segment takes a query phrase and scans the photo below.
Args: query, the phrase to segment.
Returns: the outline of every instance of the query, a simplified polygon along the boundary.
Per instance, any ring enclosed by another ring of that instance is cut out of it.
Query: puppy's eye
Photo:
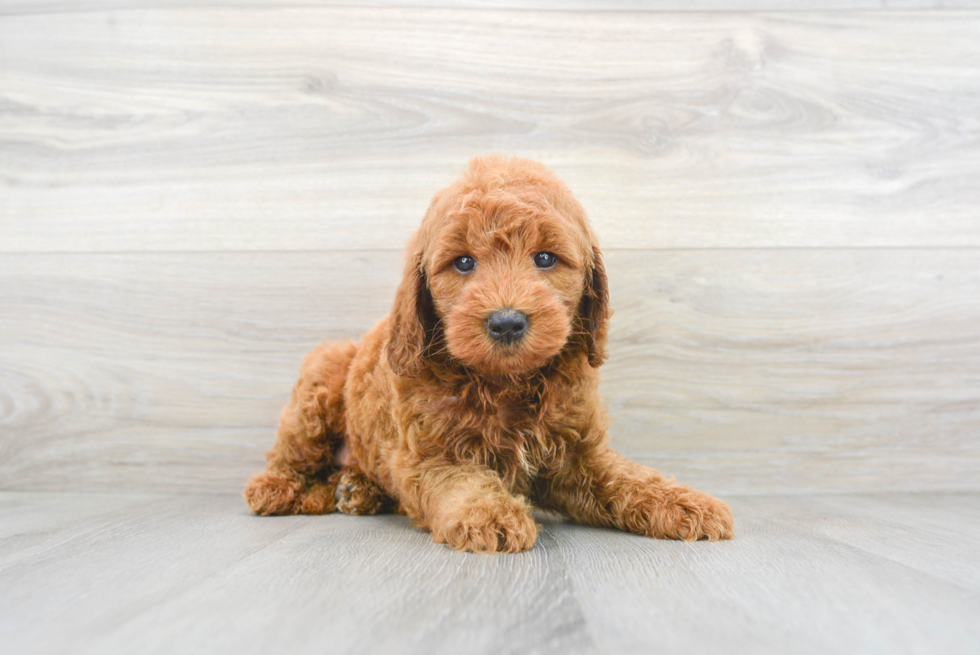
[[[557,258],[553,253],[547,252],[540,252],[535,255],[533,259],[536,266],[540,269],[550,269],[556,264]]]
[[[456,258],[453,263],[454,268],[459,272],[464,274],[473,271],[476,265],[475,259],[468,255],[464,255]]]

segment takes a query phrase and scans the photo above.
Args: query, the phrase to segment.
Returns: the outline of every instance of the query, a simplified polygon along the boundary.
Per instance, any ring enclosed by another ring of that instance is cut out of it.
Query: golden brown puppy
[[[531,505],[558,511],[581,523],[613,527],[652,537],[690,540],[731,538],[733,517],[727,504],[628,460],[609,448],[597,368],[603,363],[608,313],[606,277],[599,248],[583,209],[563,183],[541,164],[526,159],[474,158],[461,179],[436,195],[409,246],[406,268],[391,312],[358,343],[325,343],[307,356],[280,425],[266,469],[252,477],[244,491],[249,506],[258,514],[401,511],[431,533],[434,540],[468,552],[517,552],[533,547],[537,534]]]

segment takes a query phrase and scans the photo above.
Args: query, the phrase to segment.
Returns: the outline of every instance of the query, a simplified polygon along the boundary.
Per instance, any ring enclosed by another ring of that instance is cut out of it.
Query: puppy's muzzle
[[[503,344],[511,344],[520,340],[526,333],[528,326],[528,317],[524,312],[510,308],[506,308],[493,312],[486,320],[487,333],[496,341]]]

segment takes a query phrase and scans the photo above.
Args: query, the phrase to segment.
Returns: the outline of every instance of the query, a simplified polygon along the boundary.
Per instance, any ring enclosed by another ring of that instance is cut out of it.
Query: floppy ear
[[[422,368],[438,320],[427,284],[422,261],[422,252],[417,252],[407,263],[402,281],[397,291],[390,319],[390,334],[386,352],[389,364],[396,374],[407,377],[418,375]]]
[[[596,368],[602,364],[606,356],[605,349],[607,334],[607,320],[610,313],[608,305],[608,283],[599,248],[593,247],[593,256],[590,269],[587,273],[586,283],[579,311],[579,318],[585,347],[590,365]]]

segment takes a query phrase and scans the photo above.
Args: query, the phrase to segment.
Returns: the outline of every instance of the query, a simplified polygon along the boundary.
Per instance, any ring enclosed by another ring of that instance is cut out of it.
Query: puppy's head
[[[402,375],[415,375],[433,358],[448,357],[480,373],[495,375],[519,374],[541,367],[567,347],[582,349],[592,366],[600,366],[604,357],[608,292],[601,256],[582,208],[562,182],[540,163],[516,158],[483,157],[472,160],[461,179],[435,195],[420,228],[409,245],[407,268],[392,313],[392,333],[386,353],[393,370]]]

